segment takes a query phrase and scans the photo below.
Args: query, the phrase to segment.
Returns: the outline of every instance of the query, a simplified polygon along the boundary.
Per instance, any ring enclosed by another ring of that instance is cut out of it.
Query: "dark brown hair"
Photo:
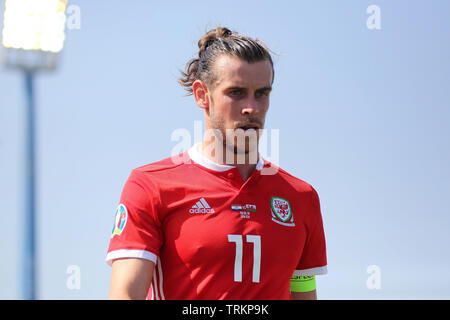
[[[192,84],[199,79],[210,85],[214,82],[215,78],[214,72],[212,67],[217,58],[222,54],[226,54],[234,56],[251,63],[267,60],[271,62],[274,77],[273,62],[269,50],[265,44],[260,39],[254,39],[240,35],[236,32],[232,32],[228,28],[222,27],[218,27],[207,32],[198,42],[199,51],[197,57],[188,61],[185,67],[185,72],[181,71],[182,77],[177,80],[182,85],[189,95],[193,94],[192,89]]]

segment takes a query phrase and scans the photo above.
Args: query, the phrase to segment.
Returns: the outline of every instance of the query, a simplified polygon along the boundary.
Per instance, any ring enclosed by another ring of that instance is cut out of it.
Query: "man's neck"
[[[200,154],[212,161],[218,164],[225,165],[235,166],[239,171],[243,181],[246,181],[252,174],[256,168],[259,158],[259,154],[257,150],[255,153],[248,153],[239,157],[236,153],[228,151],[228,155],[226,146],[221,146],[221,150],[217,153],[211,143],[210,143],[204,141],[198,145],[198,150]]]

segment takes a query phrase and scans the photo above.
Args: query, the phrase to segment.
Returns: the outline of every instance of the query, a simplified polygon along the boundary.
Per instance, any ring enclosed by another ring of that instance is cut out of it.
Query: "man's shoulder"
[[[178,182],[187,180],[195,174],[188,168],[192,167],[185,164],[189,164],[189,159],[183,158],[183,154],[168,157],[161,160],[142,165],[131,170],[128,180],[131,180],[146,188],[154,189],[152,188],[160,189],[168,186],[172,186]]]
[[[175,156],[168,157],[164,159],[146,164],[133,169],[131,173],[138,174],[145,174],[143,175],[152,174],[164,174],[170,171],[176,170],[182,168],[183,165],[187,163],[188,159],[184,157],[184,152]]]
[[[133,169],[134,172],[137,172],[146,173],[164,171],[173,169],[178,167],[184,164],[186,162],[180,161],[179,160],[180,156],[175,156],[177,157],[168,157],[164,159],[143,165]]]
[[[295,176],[287,171],[283,169],[278,166],[266,161],[265,167],[268,167],[267,164],[276,170],[276,175],[284,181],[292,186],[298,191],[306,192],[310,192],[314,190],[314,189],[311,184],[306,181]]]

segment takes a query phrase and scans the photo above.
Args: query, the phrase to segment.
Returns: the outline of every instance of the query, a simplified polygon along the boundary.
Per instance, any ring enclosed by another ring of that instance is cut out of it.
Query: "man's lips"
[[[256,124],[247,124],[239,126],[235,129],[240,129],[247,130],[252,129],[256,130],[260,129],[260,125]]]

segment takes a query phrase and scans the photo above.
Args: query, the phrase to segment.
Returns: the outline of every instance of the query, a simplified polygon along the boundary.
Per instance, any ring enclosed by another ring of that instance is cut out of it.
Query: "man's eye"
[[[267,97],[269,94],[271,92],[267,90],[265,91],[256,92],[256,97]]]
[[[242,90],[233,90],[229,93],[234,96],[238,96],[242,94]]]

